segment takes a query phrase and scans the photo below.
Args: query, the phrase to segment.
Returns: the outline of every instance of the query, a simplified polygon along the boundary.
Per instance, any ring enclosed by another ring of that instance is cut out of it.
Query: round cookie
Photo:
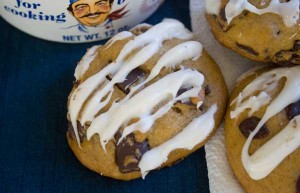
[[[263,193],[267,192],[278,193],[286,192],[293,193],[300,193],[300,102],[300,66],[276,68],[265,67],[243,76],[239,81],[231,96],[225,119],[225,138],[228,160],[235,175],[241,184],[247,192]]]
[[[218,66],[202,48],[202,44],[193,40],[193,35],[178,20],[166,19],[154,26],[141,25],[129,32],[122,32],[116,35],[103,46],[95,46],[91,48],[79,63],[75,71],[76,80],[68,101],[68,115],[69,125],[67,135],[68,142],[75,155],[84,166],[102,175],[123,180],[128,180],[145,176],[149,171],[171,165],[203,146],[206,141],[212,136],[219,125],[225,111],[227,99],[227,89],[222,75]]]
[[[215,0],[211,1],[207,0],[206,3],[207,14],[206,15],[212,31],[216,39],[222,44],[243,56],[255,61],[266,62],[273,62],[282,65],[300,64],[300,50],[299,5],[299,0],[239,0],[238,2],[234,0]]]

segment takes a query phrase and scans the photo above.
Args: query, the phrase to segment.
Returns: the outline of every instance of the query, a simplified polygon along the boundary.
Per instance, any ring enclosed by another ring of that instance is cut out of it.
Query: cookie
[[[300,66],[297,65],[293,67],[281,67],[279,68],[265,67],[244,76],[237,84],[230,98],[230,105],[227,110],[225,121],[225,138],[228,160],[235,175],[241,184],[248,193],[264,193],[268,192],[273,193],[280,193],[284,192],[293,193],[300,193],[299,183],[300,179],[300,75]]]
[[[227,89],[222,75],[218,66],[203,49],[201,43],[193,40],[193,34],[188,30],[178,20],[166,19],[154,26],[141,25],[130,31],[122,32],[115,36],[104,45],[92,47],[79,63],[75,71],[76,80],[68,101],[68,115],[69,125],[67,135],[68,142],[75,155],[84,166],[102,175],[117,179],[126,180],[143,177],[150,171],[174,164],[199,148],[213,135],[221,120],[224,113],[227,99]]]
[[[255,61],[276,63],[282,65],[287,66],[295,64],[300,64],[300,41],[299,0],[215,0],[206,0],[207,19],[211,27],[211,30],[218,41],[226,47],[231,49],[243,56]]]

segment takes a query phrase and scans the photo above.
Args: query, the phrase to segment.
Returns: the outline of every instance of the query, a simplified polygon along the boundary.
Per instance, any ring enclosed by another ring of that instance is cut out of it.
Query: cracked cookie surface
[[[282,7],[289,4],[291,15],[286,16],[294,17],[292,13],[298,10],[298,18],[299,16],[299,6],[293,9],[294,4],[300,3],[296,0],[290,1],[268,0],[240,0],[241,5],[235,7],[240,7],[245,6],[245,9],[235,9],[230,6],[230,2],[234,2],[231,0],[217,0],[219,3],[219,9],[209,10],[212,8],[207,8],[208,12],[206,15],[212,31],[216,39],[222,44],[243,56],[255,61],[276,63],[280,65],[287,66],[295,64],[300,64],[300,51],[299,47],[300,39],[300,23],[299,19],[294,21],[291,25],[286,24],[284,18],[280,14],[276,13],[279,10],[287,9]],[[267,12],[260,15],[250,10],[261,12],[268,9]],[[207,6],[213,6],[217,7],[217,3]],[[235,17],[231,18],[232,13]]]
[[[247,193],[263,193],[267,192],[278,193],[284,192],[295,193],[299,193],[300,157],[300,93],[294,91],[300,89],[296,86],[300,79],[298,75],[300,71],[300,66],[277,68],[266,67],[244,76],[244,78],[238,82],[231,96],[225,119],[225,140],[228,160],[235,175]]]
[[[123,180],[128,180],[144,176],[151,170],[158,169],[171,165],[184,158],[202,146],[214,133],[220,123],[225,110],[227,99],[227,89],[222,75],[218,66],[202,48],[201,44],[193,39],[193,35],[179,21],[168,19],[154,26],[144,25],[142,30],[135,29],[131,32],[122,32],[114,37],[104,45],[91,48],[79,63],[75,72],[76,81],[68,101],[68,119],[70,123],[67,135],[69,145],[80,162],[88,168],[102,175]]]

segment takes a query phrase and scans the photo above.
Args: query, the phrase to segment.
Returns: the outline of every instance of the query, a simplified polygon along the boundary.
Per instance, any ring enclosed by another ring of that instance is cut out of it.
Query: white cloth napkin
[[[215,39],[205,18],[205,0],[190,0],[190,10],[192,29],[198,40],[202,43],[204,48],[214,59],[221,69],[225,78],[226,83],[230,93],[234,87],[237,78],[243,73],[249,69],[258,65],[258,64],[242,57],[219,44]],[[235,179],[226,157],[226,150],[224,142],[224,130],[222,125],[215,135],[205,146],[210,192],[213,193],[222,193],[226,192],[235,193],[244,193],[244,191],[237,180]]]

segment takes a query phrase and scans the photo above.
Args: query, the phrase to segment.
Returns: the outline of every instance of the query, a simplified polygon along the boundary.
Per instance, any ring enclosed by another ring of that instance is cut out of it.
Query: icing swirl
[[[278,68],[262,74],[249,84],[244,89],[237,98],[233,101],[231,105],[236,104],[234,109],[230,114],[232,119],[236,117],[247,108],[252,113],[257,111],[262,106],[268,104],[268,106],[262,118],[255,129],[247,139],[242,151],[242,162],[244,167],[251,178],[257,180],[264,178],[268,175],[291,153],[300,147],[300,115],[294,117],[284,129],[274,137],[258,149],[251,157],[248,152],[251,142],[260,129],[270,118],[274,116],[290,104],[294,103],[300,99],[300,80],[299,76],[300,72],[300,66],[296,66],[289,68]],[[285,85],[279,94],[272,100],[267,94],[280,83],[279,82],[282,78],[286,78]],[[260,89],[259,97],[250,97],[259,89]]]
[[[89,67],[91,62],[93,61],[97,54],[96,52],[97,50],[100,46],[94,46],[90,48],[80,61],[77,66],[75,70],[75,74],[74,75],[77,81],[81,79],[85,72],[87,71]]]
[[[149,131],[157,119],[166,114],[171,108],[175,102],[188,100],[190,98],[198,97],[199,93],[202,89],[205,77],[198,71],[181,67],[180,71],[172,72],[141,90],[140,88],[156,78],[163,68],[173,68],[186,60],[196,60],[202,55],[202,44],[196,41],[186,41],[175,46],[163,54],[155,64],[147,78],[136,84],[130,86],[130,91],[128,95],[118,102],[114,101],[108,110],[98,116],[99,111],[108,104],[114,91],[114,85],[124,82],[128,74],[152,58],[159,50],[162,45],[163,41],[175,38],[185,40],[192,39],[192,33],[185,28],[178,20],[166,19],[161,22],[140,35],[136,36],[129,32],[123,32],[115,36],[105,45],[106,49],[119,40],[132,37],[121,50],[119,55],[115,61],[105,67],[97,73],[84,81],[71,93],[69,107],[69,113],[71,121],[78,144],[80,146],[77,128],[77,119],[82,126],[87,122],[91,123],[87,130],[87,139],[89,140],[95,133],[99,135],[102,148],[106,152],[106,145],[115,135],[121,127],[124,127],[122,135],[116,143],[119,143],[128,135],[135,131],[139,131],[143,133]],[[213,105],[207,112],[194,119],[189,125],[173,138],[162,144],[148,151],[143,157],[139,166],[143,177],[151,170],[156,168],[166,161],[166,158],[170,152],[178,148],[191,149],[206,138],[210,134],[214,127],[214,115],[217,109],[217,105]],[[138,121],[132,124],[128,124],[133,118],[138,118]],[[177,96],[178,92],[184,87],[185,91]],[[112,77],[110,81],[105,78],[109,75]],[[156,162],[153,162],[152,155],[155,155]],[[198,101],[197,106],[201,105],[203,101]],[[139,49],[133,55],[132,51]],[[199,129],[199,125],[203,126]]]

